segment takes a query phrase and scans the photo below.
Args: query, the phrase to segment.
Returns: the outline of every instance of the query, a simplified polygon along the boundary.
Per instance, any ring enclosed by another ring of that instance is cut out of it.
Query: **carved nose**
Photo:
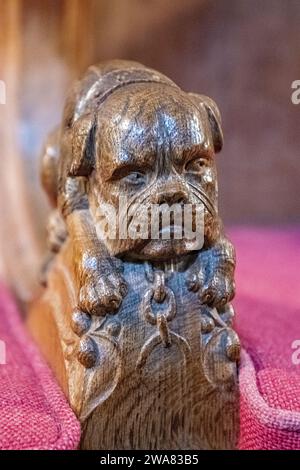
[[[175,204],[183,204],[187,202],[187,197],[185,193],[181,190],[174,188],[175,189],[170,189],[160,193],[158,197],[158,204],[163,204],[165,203],[170,205]]]

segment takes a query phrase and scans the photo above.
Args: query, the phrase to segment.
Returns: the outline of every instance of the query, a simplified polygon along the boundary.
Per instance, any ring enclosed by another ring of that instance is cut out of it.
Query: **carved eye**
[[[130,172],[130,173],[123,177],[122,180],[122,181],[132,185],[138,185],[144,183],[145,179],[145,175],[143,173],[139,172]]]
[[[188,162],[185,167],[185,171],[191,173],[201,173],[206,166],[207,164],[207,159],[205,158],[198,158]]]

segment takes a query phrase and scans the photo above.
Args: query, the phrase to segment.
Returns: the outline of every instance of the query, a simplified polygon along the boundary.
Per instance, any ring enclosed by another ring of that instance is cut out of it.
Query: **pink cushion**
[[[240,372],[241,412],[240,449],[300,449],[300,365],[293,363],[292,356],[295,351],[291,348],[293,342],[300,339],[300,228],[281,229],[240,229],[232,230],[231,237],[236,246],[238,259],[237,268],[237,297],[235,303],[237,314],[236,326],[247,353],[243,354]]]
[[[74,449],[78,447],[80,436],[80,425],[68,404],[62,392],[59,388],[50,370],[43,360],[24,328],[15,304],[7,290],[2,286],[0,286],[0,400],[0,449]],[[6,353],[4,356],[3,341],[5,345]],[[6,360],[6,364],[2,363]]]

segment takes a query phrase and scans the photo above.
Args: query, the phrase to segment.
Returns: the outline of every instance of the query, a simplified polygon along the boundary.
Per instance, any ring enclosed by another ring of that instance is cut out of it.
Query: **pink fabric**
[[[243,354],[240,372],[241,407],[241,420],[240,449],[300,449],[300,365],[293,364],[292,357],[293,352],[292,343],[296,340],[300,340],[300,228],[292,228],[288,230],[272,229],[247,229],[233,229],[231,237],[237,248],[237,297],[235,303],[237,314],[236,326],[247,354]]]
[[[53,377],[48,367],[41,358],[39,353],[29,337],[25,330],[14,302],[5,288],[0,285],[0,340],[5,343],[6,355],[6,364],[0,364],[0,449],[74,449],[78,447],[80,436],[80,425]],[[0,362],[4,359],[2,350]]]

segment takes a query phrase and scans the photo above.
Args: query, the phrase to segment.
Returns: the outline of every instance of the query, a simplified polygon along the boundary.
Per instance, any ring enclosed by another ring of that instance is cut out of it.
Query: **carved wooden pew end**
[[[232,328],[233,310],[235,253],[231,244],[224,236],[217,206],[217,183],[215,155],[223,147],[220,114],[215,103],[207,97],[185,93],[164,75],[133,62],[114,61],[89,68],[83,79],[76,83],[67,100],[62,124],[46,143],[43,159],[42,181],[54,208],[49,224],[49,244],[53,254],[48,262],[43,291],[30,310],[28,324],[57,377],[72,407],[82,423],[82,449],[230,449],[236,446],[238,430],[238,399],[237,370],[240,348],[238,337]],[[185,230],[188,208],[191,222],[189,236]]]

